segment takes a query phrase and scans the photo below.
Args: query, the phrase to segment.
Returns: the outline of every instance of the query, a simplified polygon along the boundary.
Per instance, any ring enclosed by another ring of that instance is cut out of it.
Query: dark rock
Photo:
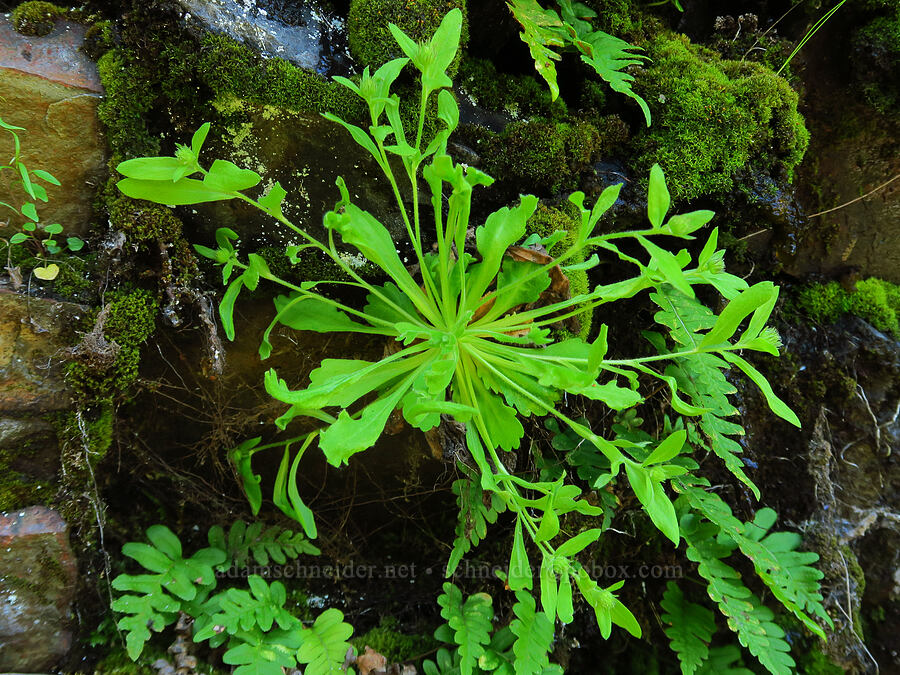
[[[36,506],[12,513],[0,513],[0,671],[39,672],[53,667],[69,650],[73,635],[68,627],[78,568],[68,542],[68,526],[57,512],[41,506]]]

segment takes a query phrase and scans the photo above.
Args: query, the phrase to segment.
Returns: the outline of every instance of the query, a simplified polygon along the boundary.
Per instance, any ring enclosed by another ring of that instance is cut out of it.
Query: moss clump
[[[527,231],[543,238],[551,237],[557,231],[565,232],[565,236],[547,250],[550,255],[558,256],[574,244],[580,224],[572,212],[561,209],[539,204],[534,214],[527,224]],[[569,284],[570,295],[574,296],[588,293],[589,283],[586,269],[565,271]],[[574,317],[580,326],[577,331],[572,331],[576,337],[586,338],[590,330],[592,321],[592,313],[587,312]],[[565,265],[575,265],[586,261],[583,252],[581,255],[571,258],[564,262]]]
[[[876,18],[854,33],[852,57],[853,69],[868,102],[881,113],[887,115],[900,115],[900,83],[896,74],[900,71],[900,10],[896,10],[893,14]]]
[[[67,10],[52,3],[38,0],[21,3],[11,12],[10,19],[15,30],[21,34],[31,36],[44,36],[53,31],[56,19],[66,15]]]
[[[391,617],[382,617],[378,625],[367,632],[351,641],[361,654],[367,645],[387,658],[388,663],[395,663],[410,659],[433,648],[439,643],[429,636],[410,635],[400,632],[397,620]]]
[[[900,286],[877,278],[872,278],[857,282],[855,291],[848,291],[835,281],[824,284],[813,284],[800,289],[795,300],[797,306],[816,322],[830,323],[848,313],[858,316],[871,324],[876,328],[900,338],[900,324],[897,319],[900,314]]]
[[[86,30],[83,48],[89,57],[96,61],[105,53],[116,46],[117,40],[113,22],[109,20],[103,20],[93,24]]]
[[[585,170],[596,157],[600,147],[600,135],[593,125],[584,121],[558,122],[539,118],[533,120],[510,123],[500,135],[482,131],[478,140],[479,152],[484,158],[486,171],[499,180],[515,187],[518,192],[535,192],[541,194],[552,194],[574,186],[580,173]]]
[[[66,366],[66,379],[83,401],[107,401],[130,386],[137,377],[140,358],[140,347],[154,331],[159,302],[146,290],[135,290],[112,298],[103,310],[103,321],[98,321],[102,310],[96,310],[88,319],[86,327],[90,332],[87,337],[92,338],[82,350],[76,352],[77,359]]]
[[[352,54],[362,65],[377,68],[390,60],[404,55],[389,30],[389,24],[395,24],[417,43],[431,38],[445,15],[454,8],[459,8],[463,15],[462,32],[460,46],[464,47],[468,40],[468,25],[466,0],[351,0],[347,24],[349,46]],[[457,73],[461,50],[447,70],[451,78]]]
[[[499,73],[493,63],[484,59],[465,58],[461,61],[457,83],[473,100],[475,104],[486,109],[505,113],[514,118],[539,116],[556,120],[562,120],[567,114],[566,104],[559,98],[552,102],[549,88],[534,77]]]
[[[98,117],[105,126],[107,139],[114,153],[128,157],[159,154],[159,140],[149,133],[146,120],[156,97],[143,68],[132,61],[125,50],[116,48],[106,52],[97,63],[100,78],[105,90],[105,96],[98,106]]]
[[[637,89],[652,107],[653,127],[633,139],[638,175],[645,175],[653,163],[658,162],[666,172],[669,188],[676,199],[690,200],[706,194],[730,191],[739,172],[752,171],[790,178],[794,168],[803,158],[809,139],[802,117],[797,111],[798,96],[784,80],[762,65],[722,60],[712,51],[694,46],[683,36],[662,36],[652,42],[649,51],[652,62],[639,77]]]

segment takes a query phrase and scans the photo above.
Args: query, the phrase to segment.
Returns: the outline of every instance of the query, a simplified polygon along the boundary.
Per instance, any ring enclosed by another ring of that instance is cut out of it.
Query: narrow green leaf
[[[666,184],[663,172],[659,164],[655,164],[651,167],[648,189],[648,202],[647,211],[648,217],[654,229],[658,229],[662,226],[664,218],[670,207],[671,199]]]
[[[602,528],[593,528],[580,533],[571,538],[558,547],[556,553],[561,556],[571,557],[579,553],[588,546],[596,542],[603,532]]]
[[[511,590],[516,591],[524,589],[531,589],[533,584],[533,577],[522,534],[521,515],[516,521],[514,539],[509,565],[508,576],[508,584]]]
[[[763,324],[768,318],[767,307],[769,313],[774,305],[773,297],[777,299],[778,289],[772,282],[766,281],[758,283],[746,290],[729,302],[718,317],[714,326],[704,337],[699,346],[702,348],[725,343],[730,339],[746,316],[760,308],[763,308],[761,320]]]
[[[766,378],[745,360],[732,352],[722,352],[722,357],[742,370],[757,386],[763,394],[771,410],[777,415],[798,428],[802,427],[800,421],[796,414],[775,394]]]

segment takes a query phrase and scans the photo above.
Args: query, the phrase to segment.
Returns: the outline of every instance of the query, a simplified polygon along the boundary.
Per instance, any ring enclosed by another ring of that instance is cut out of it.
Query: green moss
[[[159,154],[159,140],[149,133],[146,120],[156,97],[148,79],[146,70],[129,58],[125,50],[117,48],[106,52],[97,63],[100,78],[105,90],[105,95],[98,107],[98,117],[105,126],[107,139],[114,153],[128,157]]]
[[[798,96],[784,80],[762,65],[721,60],[714,52],[693,45],[683,36],[660,36],[652,42],[648,51],[653,61],[639,76],[637,89],[652,107],[653,126],[633,139],[638,175],[645,175],[653,163],[658,162],[665,170],[670,191],[676,199],[691,200],[703,195],[733,190],[738,172],[759,171],[788,178],[805,153],[809,137],[802,118],[797,111]]]
[[[478,146],[488,173],[514,187],[519,192],[535,192],[541,194],[554,194],[562,190],[574,187],[581,172],[585,170],[598,154],[601,136],[593,125],[584,121],[557,122],[539,118],[509,124],[501,135],[481,130]]]
[[[107,401],[128,388],[137,377],[140,358],[140,347],[153,332],[159,303],[148,291],[138,290],[112,297],[108,302],[108,310],[103,325],[103,337],[118,346],[113,359],[103,358],[103,354],[86,351],[79,359],[69,363],[66,369],[66,379],[83,401]],[[94,328],[94,323],[101,310],[97,309],[86,318],[85,329],[89,331]]]
[[[0,511],[10,511],[34,504],[46,503],[52,497],[54,490],[51,482],[32,479],[22,474],[14,469],[14,460],[23,452],[27,452],[29,448],[25,447],[14,450],[0,448]]]
[[[400,632],[397,620],[391,617],[382,617],[378,625],[350,642],[362,653],[367,645],[387,658],[388,663],[402,662],[424,653],[437,646],[438,642],[429,636],[409,635]]]
[[[562,120],[567,115],[567,107],[561,98],[551,101],[551,93],[545,84],[530,76],[514,75],[498,72],[493,64],[487,60],[471,58],[464,58],[461,63],[456,83],[478,105],[486,109],[505,113],[514,118],[539,116],[556,120]]]
[[[10,19],[15,30],[21,34],[31,36],[43,36],[49,34],[54,28],[56,19],[66,15],[67,10],[52,3],[37,0],[22,3],[11,12]]]
[[[98,21],[90,26],[85,33],[83,49],[87,53],[89,57],[96,61],[105,53],[116,46],[116,36],[113,22],[109,20]]]
[[[391,59],[404,56],[389,30],[389,24],[395,24],[417,43],[431,38],[445,15],[454,8],[459,8],[463,15],[462,32],[460,46],[464,48],[468,41],[468,26],[466,0],[351,0],[347,23],[348,41],[352,55],[364,66],[379,67]],[[451,78],[457,73],[462,48],[447,70]]]
[[[547,250],[550,255],[558,256],[567,250],[575,241],[580,223],[575,219],[574,214],[561,209],[539,204],[537,209],[527,225],[527,231],[543,238],[549,237],[558,231],[564,232],[565,236]],[[564,271],[569,280],[570,295],[574,296],[587,293],[589,288],[587,271],[582,269]],[[590,330],[592,321],[592,312],[587,312],[575,317],[580,327],[577,331],[571,331],[574,336],[586,338]],[[584,262],[585,258],[583,253],[564,262],[568,265],[574,265]]]
[[[92,294],[91,292],[93,285],[89,277],[89,263],[83,258],[69,255],[60,266],[60,271],[54,282],[54,291],[59,295],[77,302],[91,301]]]
[[[900,9],[892,14],[876,18],[857,31],[853,37],[852,61],[855,74],[869,103],[881,113],[896,115],[900,114],[900,84],[896,75],[900,70]]]
[[[900,337],[900,324],[897,319],[900,314],[900,286],[875,278],[858,281],[854,291],[847,291],[838,283],[833,281],[825,284],[814,284],[801,288],[796,295],[795,304],[813,320],[824,323],[829,323],[848,313],[853,314],[872,324],[877,329]]]

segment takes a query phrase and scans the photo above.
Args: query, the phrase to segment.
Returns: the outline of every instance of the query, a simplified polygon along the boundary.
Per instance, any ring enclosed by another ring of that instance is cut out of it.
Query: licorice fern
[[[678,657],[683,675],[692,675],[709,657],[709,643],[715,631],[715,617],[712,611],[702,605],[688,601],[676,583],[669,582],[660,605],[664,612],[660,618],[667,624],[664,631],[670,641],[670,646]]]
[[[303,532],[289,530],[276,525],[267,527],[261,521],[256,521],[248,526],[243,520],[237,520],[230,526],[227,536],[221,526],[213,526],[208,532],[208,540],[211,547],[226,551],[226,562],[217,567],[217,571],[227,571],[226,565],[233,565],[239,568],[245,567],[251,558],[257,565],[266,566],[271,561],[276,564],[281,565],[304,554],[317,556],[321,551],[312,544]]]
[[[507,5],[522,28],[521,38],[528,46],[537,71],[549,85],[553,100],[559,96],[559,90],[554,62],[561,59],[557,49],[572,48],[580,53],[582,61],[591,67],[612,89],[633,99],[641,108],[648,127],[652,121],[648,105],[632,88],[634,77],[625,71],[626,67],[640,64],[648,57],[634,53],[638,48],[619,38],[593,28],[588,20],[598,15],[584,4],[570,0],[557,0],[560,12],[544,8],[535,0],[508,0]]]
[[[157,524],[146,530],[150,543],[126,543],[122,552],[154,574],[131,575],[121,574],[112,581],[113,589],[134,593],[118,596],[111,605],[113,610],[125,614],[117,624],[125,632],[128,655],[136,661],[151,636],[150,630],[159,632],[176,621],[181,612],[193,618],[193,638],[195,642],[208,641],[211,647],[226,647],[221,659],[227,664],[237,666],[232,675],[283,675],[285,669],[295,669],[303,663],[305,675],[326,675],[342,673],[352,631],[339,610],[331,608],[321,613],[309,627],[285,608],[287,597],[285,586],[276,580],[270,584],[257,574],[247,577],[248,588],[227,588],[216,592],[218,583],[214,568],[228,570],[235,561],[227,556],[229,551],[246,562],[247,553],[265,532],[273,533],[266,555],[283,557],[318,552],[279,528],[246,527],[242,524],[232,526],[230,542],[226,542],[221,527],[209,532],[211,547],[200,550],[187,559],[183,558],[181,541],[167,528]]]

